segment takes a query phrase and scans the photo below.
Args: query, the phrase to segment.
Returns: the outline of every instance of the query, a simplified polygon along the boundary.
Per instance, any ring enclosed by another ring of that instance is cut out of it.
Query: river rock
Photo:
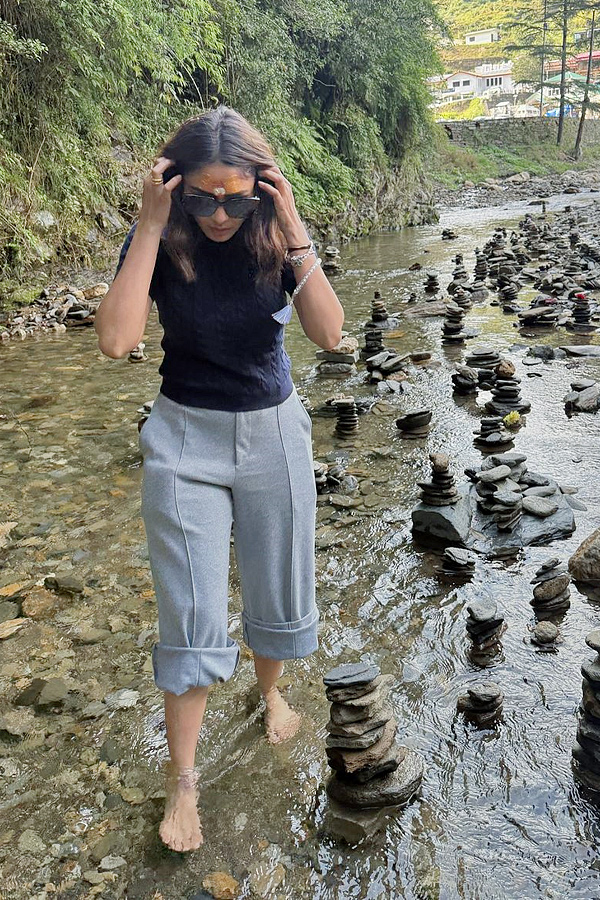
[[[558,504],[546,498],[537,496],[523,496],[523,511],[540,518],[545,518],[551,516],[558,511]]]
[[[327,783],[327,790],[328,796],[348,806],[360,808],[368,808],[403,805],[415,796],[419,789],[423,777],[424,765],[420,756],[411,750],[407,749],[402,761],[396,770],[384,776],[372,780],[365,784],[354,784],[342,781],[334,775]]]
[[[368,663],[359,663],[355,664],[343,664],[328,671],[323,677],[324,684],[329,688],[339,688],[350,687],[369,684],[381,674],[379,667]]]
[[[327,688],[326,693],[327,699],[336,703],[342,703],[348,700],[358,698],[372,692],[381,682],[383,676],[378,676],[369,683],[355,686],[356,687],[346,687],[337,689],[333,688]]]
[[[326,752],[329,764],[333,768],[346,774],[352,774],[358,770],[377,764],[388,752],[394,741],[397,724],[392,718],[384,727],[382,734],[378,741],[365,749],[349,750],[342,750],[338,748],[327,748]]]
[[[600,529],[598,529],[586,538],[570,558],[568,564],[570,573],[575,580],[596,584],[600,583]]]
[[[533,592],[535,600],[542,601],[546,601],[555,598],[568,588],[570,583],[570,575],[564,574],[550,580],[545,581],[536,585]]]

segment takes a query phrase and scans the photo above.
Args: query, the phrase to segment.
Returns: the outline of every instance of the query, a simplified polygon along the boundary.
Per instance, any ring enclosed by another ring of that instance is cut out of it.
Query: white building
[[[465,44],[483,44],[496,42],[500,40],[500,32],[498,28],[490,28],[482,30],[465,33]]]
[[[483,64],[474,68],[474,70],[460,70],[453,73],[428,79],[433,94],[440,102],[447,102],[456,99],[464,99],[472,97],[486,97],[502,93],[514,93],[515,88],[512,76],[512,61],[507,61],[502,63],[490,64]]]

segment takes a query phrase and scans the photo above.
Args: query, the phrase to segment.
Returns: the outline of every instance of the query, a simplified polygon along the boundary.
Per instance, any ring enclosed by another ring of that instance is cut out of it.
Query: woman
[[[144,182],[140,217],[125,239],[114,282],[101,303],[94,322],[103,354],[120,359],[141,341],[152,302],[156,303],[164,333],[161,389],[139,437],[144,463],[142,511],[158,608],[159,642],[151,649],[155,683],[163,690],[168,749],[166,808],[158,833],[166,845],[180,851],[195,849],[203,842],[198,815],[195,751],[210,684],[229,679],[238,664],[239,648],[226,632],[230,536],[232,525],[243,600],[243,636],[253,652],[257,681],[265,703],[266,737],[273,743],[292,737],[300,720],[275,687],[285,660],[307,656],[318,647],[314,576],[315,485],[312,461],[311,422],[290,377],[290,361],[283,345],[283,331],[294,301],[305,335],[321,348],[330,349],[339,342],[345,313],[322,271],[315,250],[296,209],[291,186],[281,172],[264,137],[233,109],[222,106],[185,122],[164,147]]]

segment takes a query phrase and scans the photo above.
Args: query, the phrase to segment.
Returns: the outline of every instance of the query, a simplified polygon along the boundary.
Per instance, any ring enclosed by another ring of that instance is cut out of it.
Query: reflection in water
[[[274,749],[264,740],[247,653],[233,679],[212,693],[197,756],[205,776],[201,802],[207,845],[173,870],[154,839],[159,805],[119,800],[121,787],[141,787],[146,797],[156,791],[155,774],[166,751],[161,698],[153,684],[149,656],[156,620],[142,525],[138,515],[140,472],[135,410],[159,389],[160,329],[152,320],[145,343],[149,361],[138,365],[103,358],[91,329],[3,346],[4,393],[0,410],[4,520],[18,522],[15,540],[0,576],[0,585],[37,580],[52,572],[70,572],[87,584],[84,598],[59,600],[53,616],[39,619],[0,646],[0,677],[8,698],[35,676],[60,676],[89,703],[125,686],[141,692],[137,706],[83,721],[77,709],[61,714],[51,740],[23,752],[3,741],[2,754],[15,757],[39,794],[34,804],[14,810],[15,833],[32,826],[50,843],[75,824],[91,842],[103,822],[126,837],[127,881],[148,877],[165,899],[192,895],[208,872],[223,868],[267,896],[293,898],[589,898],[600,895],[595,849],[599,816],[592,797],[574,784],[570,758],[582,685],[578,666],[588,654],[583,637],[597,622],[597,601],[573,590],[571,607],[560,625],[564,641],[556,654],[538,654],[529,641],[532,618],[530,577],[550,554],[565,558],[600,522],[598,417],[565,417],[562,399],[573,377],[600,376],[598,361],[554,362],[537,367],[542,377],[528,377],[521,348],[510,352],[532,410],[514,442],[535,469],[576,487],[589,512],[576,514],[578,529],[572,537],[549,548],[528,548],[506,561],[478,558],[473,580],[459,586],[438,580],[439,553],[412,542],[409,514],[418,497],[417,482],[429,475],[428,453],[444,448],[460,481],[463,469],[482,460],[472,441],[486,398],[453,400],[449,374],[473,344],[483,339],[501,352],[530,342],[513,328],[514,318],[485,303],[470,310],[465,321],[481,335],[461,349],[440,346],[441,319],[407,319],[401,336],[385,342],[399,351],[432,350],[435,363],[415,368],[403,395],[392,399],[389,414],[359,416],[359,434],[346,443],[334,435],[334,419],[312,416],[315,458],[340,461],[363,482],[364,496],[379,498],[356,509],[337,509],[320,500],[318,527],[329,526],[332,535],[317,552],[318,597],[322,613],[320,650],[310,658],[286,665],[289,699],[305,715],[300,740]],[[324,834],[325,726],[329,710],[320,676],[335,663],[360,660],[372,661],[396,678],[391,697],[399,724],[399,741],[421,753],[426,763],[422,795],[366,847],[338,846]],[[379,289],[393,313],[412,289],[421,292],[425,268],[439,271],[443,286],[450,280],[453,254],[463,251],[468,272],[473,270],[475,246],[487,241],[496,220],[513,221],[525,207],[445,213],[439,225],[364,238],[341,251],[345,273],[333,282],[346,311],[345,329],[359,337],[374,290]],[[297,387],[315,409],[335,390],[370,397],[375,388],[363,382],[363,370],[346,380],[316,378],[313,346],[294,317],[286,335]],[[481,669],[474,663],[465,629],[467,604],[483,597],[494,598],[508,625],[500,651]],[[503,720],[494,729],[479,731],[456,714],[456,696],[481,677],[496,680],[505,694]],[[101,748],[109,737],[119,744],[120,779],[111,785],[80,759],[83,748]],[[431,434],[419,441],[403,441],[394,423],[396,416],[425,405],[433,410]],[[230,634],[240,638],[239,585],[232,556]],[[55,752],[63,770],[83,773],[72,782],[39,779]],[[107,630],[108,638],[71,649],[72,638],[83,625]],[[564,331],[532,340],[556,345],[578,340]],[[115,798],[109,811],[93,799],[99,789]],[[459,239],[442,243],[441,228],[452,225]]]

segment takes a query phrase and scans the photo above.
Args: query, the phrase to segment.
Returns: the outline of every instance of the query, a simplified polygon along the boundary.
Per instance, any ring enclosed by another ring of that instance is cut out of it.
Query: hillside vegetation
[[[429,126],[424,78],[438,66],[434,44],[440,25],[433,0],[103,0],[0,0],[0,189],[5,200],[0,211],[0,279],[28,272],[33,262],[89,263],[98,243],[89,234],[92,224],[102,234],[135,210],[141,183],[130,173],[145,169],[162,140],[183,120],[222,100],[239,110],[268,135],[294,188],[301,213],[316,225],[345,217],[347,230],[364,231],[370,227],[370,219],[351,221],[350,213],[362,197],[375,197],[398,170],[419,174],[419,149]]]

